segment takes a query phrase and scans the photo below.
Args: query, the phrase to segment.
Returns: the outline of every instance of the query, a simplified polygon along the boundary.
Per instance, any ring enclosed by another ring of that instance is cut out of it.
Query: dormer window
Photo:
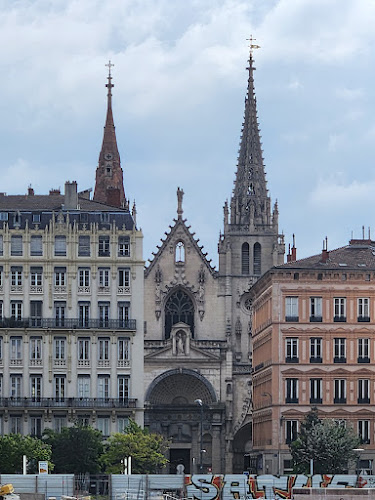
[[[185,262],[185,247],[183,242],[181,241],[180,241],[176,244],[175,253],[175,262],[177,263],[181,263]]]

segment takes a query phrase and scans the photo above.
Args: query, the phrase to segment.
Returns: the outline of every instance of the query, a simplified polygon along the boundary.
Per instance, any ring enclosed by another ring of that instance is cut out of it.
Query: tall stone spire
[[[247,224],[262,225],[271,223],[270,206],[270,200],[267,189],[257,114],[256,101],[254,86],[254,68],[252,48],[259,47],[251,44],[248,69],[249,73],[244,115],[235,183],[231,203],[231,224]]]
[[[123,172],[121,167],[120,156],[118,150],[112,108],[112,89],[114,86],[112,83],[111,69],[114,65],[109,60],[108,67],[108,82],[106,86],[108,90],[107,97],[107,113],[102,145],[101,151],[99,157],[99,162],[96,171],[96,181],[94,195],[94,200],[118,207],[126,206],[126,201],[123,183]]]

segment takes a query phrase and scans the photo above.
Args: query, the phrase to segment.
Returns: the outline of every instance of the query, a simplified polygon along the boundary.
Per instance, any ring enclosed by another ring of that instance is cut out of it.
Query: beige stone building
[[[251,445],[251,306],[248,290],[266,270],[283,262],[284,250],[283,238],[278,234],[278,210],[276,204],[271,214],[271,202],[267,190],[257,118],[253,74],[253,60],[250,54],[248,84],[235,184],[230,203],[224,205],[224,230],[218,239],[219,269],[213,268],[183,214],[183,191],[179,188],[177,192],[177,215],[145,271],[145,426],[164,435],[171,441],[169,472],[175,472],[178,465],[183,465],[186,473],[197,471],[219,473],[242,472],[247,468]]]
[[[374,474],[373,463],[375,455],[375,414],[374,410],[375,380],[375,342],[373,337],[375,312],[375,241],[363,240],[350,240],[349,245],[327,252],[326,244],[322,254],[300,260],[295,260],[295,247],[288,257],[288,263],[270,270],[260,279],[250,291],[253,307],[253,453],[258,473],[288,473],[291,466],[288,444],[295,439],[301,422],[312,407],[317,407],[321,418],[333,418],[347,425],[352,425],[361,439],[363,450],[360,456],[359,468]]]
[[[77,421],[85,422],[101,430],[104,437],[115,431],[122,430],[131,416],[143,426],[143,284],[142,233],[136,228],[135,211],[131,214],[125,197],[111,109],[111,73],[108,82],[108,109],[102,149],[100,154],[94,200],[88,191],[78,192],[76,182],[66,182],[64,194],[54,189],[47,195],[36,195],[31,187],[26,195],[12,196],[0,194],[0,432],[5,433],[18,433],[40,436],[46,427],[60,429]]]

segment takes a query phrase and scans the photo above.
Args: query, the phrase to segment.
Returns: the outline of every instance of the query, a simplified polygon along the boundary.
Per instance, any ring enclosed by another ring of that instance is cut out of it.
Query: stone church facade
[[[247,468],[247,458],[251,449],[251,369],[251,300],[248,292],[257,279],[272,266],[282,264],[285,250],[283,237],[278,230],[278,209],[276,203],[271,213],[271,201],[267,190],[257,116],[255,92],[253,58],[250,52],[248,83],[235,183],[230,203],[224,204],[224,230],[218,239],[219,269],[214,269],[203,251],[183,214],[183,192],[179,187],[177,193],[177,215],[145,271],[145,359],[145,425],[153,431],[161,433],[170,440],[169,472],[174,473],[180,463],[186,472],[240,473]]]

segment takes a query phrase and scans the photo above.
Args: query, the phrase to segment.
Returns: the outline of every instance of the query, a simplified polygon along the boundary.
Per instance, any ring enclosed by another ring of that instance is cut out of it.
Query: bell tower
[[[120,156],[118,150],[112,108],[112,89],[114,86],[112,83],[111,69],[114,65],[109,60],[108,67],[108,82],[106,86],[108,90],[107,97],[107,113],[102,145],[99,157],[99,162],[96,171],[96,180],[93,200],[117,207],[123,207],[127,206],[123,183],[123,171],[121,167]]]

